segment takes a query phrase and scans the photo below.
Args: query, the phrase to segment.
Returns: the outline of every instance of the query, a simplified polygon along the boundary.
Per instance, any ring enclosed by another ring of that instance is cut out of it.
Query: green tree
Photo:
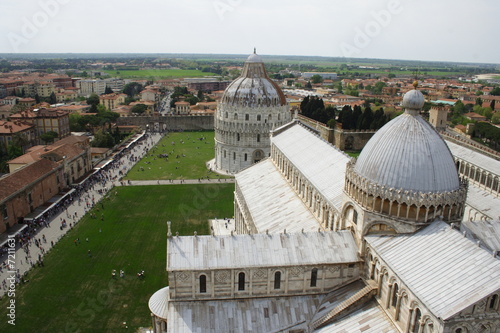
[[[336,126],[336,120],[333,118],[331,119],[327,122],[327,126],[330,128],[335,128]]]
[[[131,112],[135,114],[142,114],[147,111],[147,106],[144,104],[137,104],[133,106]]]
[[[204,95],[202,90],[198,90],[197,97],[201,102],[204,98]]]
[[[49,97],[49,104],[56,104],[57,102],[56,94],[53,92],[52,92]]]
[[[500,112],[497,112],[493,114],[491,120],[493,124],[500,124]]]
[[[312,89],[312,85],[310,81],[308,81],[305,86],[306,89]]]
[[[89,112],[92,113],[97,113],[97,106],[99,103],[99,97],[97,94],[93,93],[86,99],[87,104],[91,106]]]
[[[317,74],[316,74],[311,77],[311,82],[314,84],[322,83],[323,81],[323,77],[321,75]]]
[[[139,92],[143,90],[143,86],[140,83],[136,82],[131,82],[127,84],[126,84],[123,89],[122,92],[126,94],[130,97],[134,97],[139,94]]]
[[[105,94],[109,94],[113,93],[113,90],[108,86],[106,86],[104,93]]]
[[[103,130],[97,130],[94,134],[94,140],[90,144],[94,147],[100,147],[111,148],[114,146],[115,142],[113,137],[110,133],[102,131]]]
[[[490,95],[496,96],[500,96],[500,87],[496,86],[498,87],[495,87],[495,88],[491,90]]]
[[[10,160],[11,160],[20,156],[24,154],[23,153],[22,147],[18,146],[12,142],[8,145],[7,154],[7,159]]]
[[[200,101],[197,96],[190,95],[186,97],[185,101],[190,103],[190,105],[194,105]]]
[[[53,143],[55,138],[56,138],[60,135],[56,132],[54,131],[49,131],[47,132],[46,132],[41,135],[40,134],[40,138],[46,145],[49,143]]]

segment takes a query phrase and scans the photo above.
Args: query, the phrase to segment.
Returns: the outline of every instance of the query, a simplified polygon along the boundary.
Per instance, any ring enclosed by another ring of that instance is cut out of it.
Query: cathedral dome
[[[461,185],[451,152],[445,142],[430,124],[421,117],[418,113],[424,103],[424,98],[421,92],[417,90],[412,90],[405,94],[402,105],[406,108],[404,113],[383,126],[369,141],[362,151],[356,162],[354,170],[357,174],[374,183],[389,188],[408,190],[414,192],[434,193],[457,190]]]
[[[226,89],[221,100],[222,104],[240,107],[249,107],[253,108],[279,106],[287,105],[285,96],[277,84],[272,80],[268,76],[263,62],[260,56],[253,52],[247,59],[242,70],[241,75],[230,84]]]

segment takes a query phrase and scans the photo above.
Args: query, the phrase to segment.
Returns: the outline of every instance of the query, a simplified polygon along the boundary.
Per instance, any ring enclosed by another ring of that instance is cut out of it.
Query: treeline
[[[349,130],[376,130],[380,128],[386,124],[391,118],[387,115],[386,116],[382,107],[373,112],[369,106],[366,106],[363,111],[360,106],[356,105],[353,110],[350,105],[345,105],[339,113],[338,117],[337,122],[342,123],[342,128]]]
[[[330,106],[325,107],[322,99],[314,96],[306,96],[300,104],[301,114],[307,117],[326,124],[331,128],[334,128],[336,123],[341,123],[343,129],[351,130],[368,130],[372,129],[375,130],[380,128],[390,120],[389,116],[385,115],[383,108],[379,108],[377,111],[373,112],[371,108],[367,106],[363,109],[359,106],[355,106],[353,110],[349,105],[344,106],[337,116],[336,109]]]
[[[493,125],[489,123],[485,122],[478,122],[475,124],[473,136],[480,139],[491,146],[492,149],[498,150],[500,142],[500,129]]]

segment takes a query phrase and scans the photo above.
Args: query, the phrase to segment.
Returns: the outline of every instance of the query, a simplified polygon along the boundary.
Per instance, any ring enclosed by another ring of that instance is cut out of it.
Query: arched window
[[[233,153],[233,160],[237,159],[236,158],[236,155],[234,151]]]
[[[247,161],[247,153],[245,153],[244,156],[244,161]]]
[[[257,142],[260,142],[260,134],[257,134]]]
[[[241,134],[237,133],[237,141],[240,141],[240,135]]]
[[[280,120],[280,114],[278,114],[278,120]]]
[[[225,113],[225,118],[228,118],[228,112]]]
[[[415,313],[413,324],[413,328],[412,332],[414,333],[418,333],[419,332],[421,316],[421,312],[419,308],[416,308]]]
[[[276,273],[275,271],[274,280],[274,289],[280,289],[281,279],[281,272],[277,271]]]
[[[200,275],[199,280],[199,289],[200,293],[206,293],[206,275]]]
[[[245,114],[245,120],[248,121],[249,119],[249,114]]]
[[[241,291],[245,290],[245,273],[241,272],[238,275],[238,290]]]
[[[497,308],[498,296],[497,294],[496,294],[492,296],[490,300],[489,307],[490,310],[495,310]]]
[[[392,300],[391,305],[394,307],[396,307],[398,298],[398,294],[399,290],[397,283],[394,283],[393,290]]]
[[[311,277],[310,286],[312,287],[316,287],[317,283],[317,276],[318,270],[319,269],[315,268],[313,269],[312,269],[311,273]]]
[[[261,121],[261,115],[257,115],[257,121]]]
[[[238,119],[238,115],[236,112],[234,115],[234,120],[237,120]]]
[[[353,220],[354,224],[357,224],[358,216],[358,214],[356,210],[354,210],[353,213]]]

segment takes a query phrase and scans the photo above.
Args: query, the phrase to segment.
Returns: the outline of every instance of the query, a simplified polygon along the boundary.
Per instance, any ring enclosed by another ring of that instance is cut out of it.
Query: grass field
[[[112,332],[125,331],[134,332],[139,327],[151,326],[148,298],[157,290],[167,285],[166,262],[166,221],[171,220],[173,234],[177,231],[182,235],[192,235],[195,230],[200,234],[208,234],[207,219],[217,216],[233,216],[233,184],[208,184],[204,185],[175,185],[119,187],[111,191],[101,204],[97,204],[94,211],[98,219],[91,219],[88,214],[54,246],[44,259],[45,267],[32,269],[28,275],[29,283],[18,286],[16,292],[16,327],[8,326],[6,316],[0,321],[0,332]],[[112,269],[125,270],[125,278],[111,279]],[[140,281],[135,274],[141,270],[145,270],[145,278]],[[6,309],[8,297],[0,300],[0,308]],[[78,246],[74,242],[78,237],[81,242]],[[124,329],[123,322],[127,322],[128,330]],[[92,257],[88,256],[87,250],[91,250]],[[99,220],[103,213],[104,221]]]
[[[166,136],[157,144],[156,148],[150,151],[147,156],[134,166],[124,178],[127,180],[156,180],[179,179],[196,179],[209,177],[214,180],[220,176],[210,171],[206,168],[206,162],[214,158],[214,131],[208,131],[206,132],[178,132],[170,133]],[[169,154],[168,158],[158,157],[163,154]],[[219,177],[222,178],[229,178],[224,176]]]
[[[199,70],[193,70],[171,69],[157,69],[155,70],[104,70],[102,71],[114,77],[129,78],[148,78],[152,77],[156,79],[169,78],[196,77],[213,76],[217,74],[207,72],[203,72]]]

